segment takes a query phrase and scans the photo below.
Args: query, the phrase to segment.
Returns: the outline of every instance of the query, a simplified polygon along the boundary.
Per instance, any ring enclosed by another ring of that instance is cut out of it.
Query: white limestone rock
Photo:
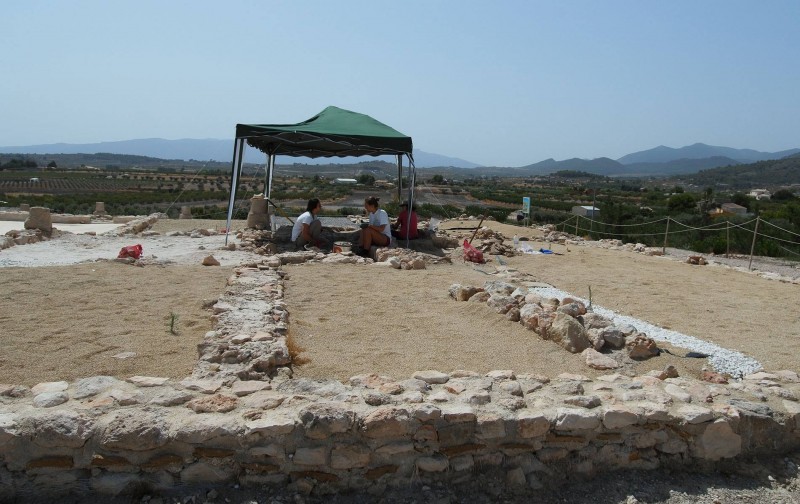
[[[83,378],[77,381],[74,386],[73,398],[80,399],[96,395],[112,387],[124,383],[119,380],[110,376],[93,376],[95,377]]]
[[[126,381],[140,387],[152,387],[164,385],[170,379],[163,377],[159,377],[137,376],[139,375],[127,378]]]
[[[579,321],[572,317],[564,313],[557,313],[548,332],[550,338],[572,353],[579,353],[591,346],[591,343],[586,335],[586,331]]]
[[[591,368],[601,370],[616,369],[620,367],[619,363],[611,357],[602,354],[593,348],[587,348],[582,353],[585,359],[586,364]]]
[[[84,413],[66,409],[59,409],[29,416],[24,422],[30,430],[34,443],[40,446],[51,449],[62,448],[78,448],[84,445],[93,434],[94,422],[92,418]]]
[[[442,384],[446,383],[451,377],[447,374],[439,371],[433,370],[425,370],[421,371],[416,371],[412,376],[416,379],[421,380],[428,384]]]
[[[34,396],[47,392],[62,392],[67,390],[69,386],[68,382],[64,381],[59,381],[55,382],[46,382],[40,383],[32,387],[31,391]]]
[[[731,458],[740,454],[742,450],[742,443],[741,436],[735,433],[726,420],[722,419],[718,419],[707,426],[700,438],[700,444],[702,448],[702,458],[709,460],[718,460],[724,458]]]
[[[557,416],[555,426],[557,430],[565,431],[578,430],[593,430],[599,426],[601,422],[596,413],[585,409],[563,408],[557,409]]]
[[[69,400],[69,395],[64,392],[43,392],[43,393],[36,395],[33,400],[34,406],[38,408],[48,408],[57,406],[66,402]]]
[[[317,402],[309,405],[300,410],[298,416],[305,429],[306,436],[312,439],[324,439],[338,433],[344,433],[350,430],[355,422],[355,413],[345,403],[327,402]]]

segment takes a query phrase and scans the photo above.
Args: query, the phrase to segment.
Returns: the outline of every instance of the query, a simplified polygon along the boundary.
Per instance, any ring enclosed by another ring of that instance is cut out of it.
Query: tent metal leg
[[[413,159],[409,156],[409,195],[408,200],[409,206],[408,221],[406,227],[407,230],[410,226],[410,213],[414,208],[415,201],[416,171]],[[410,241],[407,234],[406,243],[406,248],[410,248]]]
[[[403,170],[402,155],[397,155],[398,180],[398,201],[402,201],[402,178]]]
[[[267,193],[267,187],[269,184],[269,160],[272,156],[271,157],[268,153],[266,159],[264,159],[264,197],[269,199],[269,195]]]
[[[271,197],[271,193],[273,177],[274,173],[275,161],[275,155],[270,153],[268,161],[268,176],[267,174],[268,180],[265,189],[267,198]]]
[[[226,225],[225,246],[228,242],[228,236],[230,232],[230,228],[232,219],[233,209],[235,202],[235,196],[238,183],[239,174],[241,170],[244,139],[237,139],[234,144],[234,149],[232,165],[231,187],[228,208]]]

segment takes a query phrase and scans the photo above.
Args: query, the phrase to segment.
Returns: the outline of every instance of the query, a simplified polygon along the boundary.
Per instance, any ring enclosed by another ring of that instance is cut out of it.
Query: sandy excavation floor
[[[208,310],[202,308],[202,298],[216,299],[224,288],[230,269],[198,266],[154,266],[138,267],[111,262],[35,268],[3,268],[0,272],[0,320],[2,347],[0,355],[0,382],[31,386],[43,381],[75,380],[82,377],[108,375],[126,378],[135,375],[160,376],[180,379],[190,374],[197,357],[197,345],[212,326]],[[170,315],[177,314],[174,335],[170,331]],[[126,359],[113,356],[132,351],[135,355]]]
[[[203,308],[203,300],[216,300],[224,290],[227,277],[232,273],[233,266],[252,256],[244,253],[220,251],[225,237],[216,236],[194,239],[186,237],[115,237],[66,235],[59,239],[0,250],[0,262],[20,256],[20,262],[38,267],[0,267],[0,382],[30,386],[45,381],[71,380],[96,375],[110,375],[123,378],[136,375],[160,376],[180,379],[190,374],[198,355],[197,345],[212,326],[209,310]],[[223,221],[162,220],[151,228],[159,232],[225,228]],[[147,266],[139,267],[111,261],[121,246],[143,242]],[[221,267],[200,266],[201,258],[210,254],[225,261]],[[170,332],[170,316],[176,314],[175,335]],[[134,352],[136,356],[120,359],[113,356]],[[80,264],[63,264],[71,261],[85,261]],[[244,223],[236,222],[231,228],[241,227]]]
[[[483,304],[456,302],[447,295],[451,283],[482,286],[491,277],[463,264],[430,266],[427,270],[405,271],[382,267],[367,268],[356,266],[304,265],[290,267],[286,301],[291,310],[290,334],[305,351],[299,355],[309,362],[295,368],[295,376],[321,379],[329,376],[344,381],[357,374],[376,373],[399,379],[409,378],[416,370],[433,369],[441,371],[470,370],[483,373],[498,369],[511,369],[518,373],[534,373],[552,377],[564,372],[595,376],[601,374],[585,366],[580,356],[569,353],[555,343],[544,341],[518,323],[508,321]],[[634,371],[641,372],[654,368],[661,369],[669,363],[699,372],[701,360],[669,358],[656,359],[638,365]],[[346,282],[339,281],[343,272],[350,279]]]
[[[188,375],[197,357],[196,345],[211,327],[210,312],[202,308],[203,299],[215,299],[221,294],[238,256],[229,255],[221,267],[199,267],[197,258],[208,253],[223,256],[213,238],[202,252],[191,238],[161,236],[151,245],[176,249],[166,263],[137,267],[110,262],[31,268],[0,268],[0,382],[33,385],[40,382],[107,374],[122,377],[145,375],[181,378]],[[376,373],[403,379],[422,369],[485,371],[503,369],[554,376],[562,372],[596,375],[580,358],[480,305],[454,302],[447,295],[451,283],[482,285],[494,270],[493,263],[478,267],[457,261],[451,265],[436,265],[421,271],[399,271],[384,266],[320,265],[288,266],[286,299],[291,315],[290,334],[306,351],[300,355],[309,362],[296,368],[296,376],[345,380],[360,373]],[[561,256],[521,256],[505,259],[509,265],[531,274],[537,280],[586,298],[591,284],[594,303],[741,352],[759,360],[768,370],[799,369],[800,331],[800,287],[719,267],[693,266],[662,258],[596,248],[552,246]],[[632,366],[625,371],[640,373],[674,364],[682,375],[697,375],[705,360],[685,359],[664,355]],[[153,227],[162,233],[172,229],[218,228],[220,224],[164,220]],[[46,249],[69,255],[70,241],[53,240]],[[170,313],[178,314],[178,336],[168,333]],[[490,223],[510,237],[521,228]],[[112,357],[123,352],[136,352],[136,357],[123,360]],[[26,250],[33,251],[38,244],[15,247],[1,252]]]
[[[434,369],[446,372],[462,369],[484,372],[494,369],[511,369],[518,373],[539,373],[552,377],[564,371],[592,376],[605,373],[588,369],[580,355],[571,354],[482,305],[455,302],[447,296],[451,283],[481,286],[487,279],[502,279],[477,271],[494,272],[496,263],[479,266],[455,261],[453,265],[437,265],[421,271],[403,271],[380,267],[304,265],[290,267],[286,294],[292,317],[290,333],[304,351],[301,355],[309,362],[296,368],[296,376],[315,378],[334,377],[342,381],[356,374],[375,372],[399,379],[410,377],[415,370]],[[800,313],[797,309],[800,293],[799,287],[718,266],[694,266],[661,257],[589,247],[552,245],[539,241],[537,246],[548,247],[564,255],[524,255],[504,259],[509,266],[531,274],[534,279],[587,299],[590,285],[594,304],[755,357],[767,370],[800,369]],[[706,363],[705,359],[686,359],[665,354],[630,366],[625,371],[640,374],[673,364],[683,376],[697,376]],[[488,224],[508,236],[520,232],[520,228],[494,223]],[[659,342],[659,346],[684,356],[687,351]],[[535,240],[535,231],[526,235]]]

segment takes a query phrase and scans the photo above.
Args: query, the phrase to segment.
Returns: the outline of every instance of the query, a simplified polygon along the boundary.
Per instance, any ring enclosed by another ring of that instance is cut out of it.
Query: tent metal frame
[[[287,133],[257,135],[239,136],[235,137],[231,173],[231,187],[228,205],[225,242],[227,246],[235,201],[235,195],[242,169],[246,143],[266,153],[266,171],[264,185],[264,197],[269,200],[271,196],[273,176],[275,169],[275,155],[284,155],[294,157],[349,157],[389,155],[396,155],[398,174],[398,200],[402,201],[402,192],[403,156],[408,158],[410,175],[408,195],[407,201],[409,205],[408,220],[406,224],[406,230],[410,225],[410,213],[415,200],[416,172],[412,153],[366,145],[357,145],[344,140],[335,140],[328,136],[316,135],[306,132],[293,132],[292,135],[300,135],[305,138],[289,140],[285,137]],[[315,142],[320,140],[339,145],[346,148],[341,150],[329,150],[329,154],[315,155],[308,155],[321,149],[297,149],[293,146]],[[263,150],[255,145],[258,139],[271,139],[279,142],[275,148]],[[282,152],[281,147],[288,144],[292,145],[291,152]],[[406,249],[409,245],[409,239],[406,237]]]

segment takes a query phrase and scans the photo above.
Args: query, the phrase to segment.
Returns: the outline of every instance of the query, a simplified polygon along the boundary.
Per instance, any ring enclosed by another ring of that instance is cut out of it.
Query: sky
[[[494,2],[466,0],[406,0],[184,1],[33,0],[0,4],[0,146],[59,143],[89,143],[147,138],[232,138],[237,123],[284,124],[304,121],[330,105],[364,113],[412,137],[416,149],[491,166],[522,166],[550,158],[613,158],[662,145],[676,148],[696,143],[773,152],[800,147],[800,3],[796,0],[603,0],[511,0]]]

